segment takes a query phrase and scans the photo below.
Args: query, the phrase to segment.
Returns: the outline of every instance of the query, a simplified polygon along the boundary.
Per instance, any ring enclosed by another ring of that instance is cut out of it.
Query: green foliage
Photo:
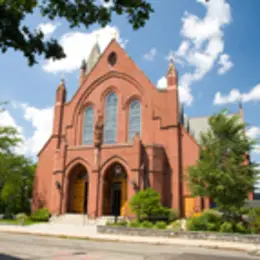
[[[153,228],[153,223],[152,223],[148,221],[144,221],[141,223],[141,227],[144,228]]]
[[[10,217],[14,214],[21,212],[30,213],[30,199],[32,196],[32,191],[34,176],[35,169],[36,165],[32,161],[21,155],[14,154],[15,149],[21,142],[21,140],[17,131],[17,130],[11,127],[6,127],[0,126],[0,213],[4,213],[6,217]],[[3,102],[0,105],[0,115],[3,110]]]
[[[201,135],[201,139],[200,143],[201,147],[200,159],[196,165],[188,168],[188,181],[191,192],[194,196],[209,197],[214,200],[219,210],[223,212],[232,213],[236,215],[239,214],[239,210],[243,207],[250,191],[252,191],[256,178],[258,172],[255,164],[251,163],[245,164],[245,161],[254,145],[256,141],[250,139],[244,134],[245,124],[240,121],[238,116],[228,117],[224,111],[209,118],[209,124],[210,128],[209,131]]]
[[[167,227],[167,223],[163,221],[159,221],[155,223],[155,228],[158,229],[166,229]]]
[[[46,208],[42,208],[36,211],[31,215],[31,219],[34,221],[36,221],[47,222],[49,219],[51,215],[49,211],[50,210]]]
[[[156,191],[149,187],[148,189],[142,190],[137,193],[131,198],[130,205],[131,210],[135,213],[139,221],[142,219],[154,220],[158,220],[173,221],[177,219],[179,214],[177,210],[165,207],[161,205],[161,199],[160,194]]]
[[[128,225],[128,226],[133,228],[137,228],[141,227],[141,225],[140,221],[136,220],[131,221]]]
[[[250,233],[250,230],[246,227],[244,223],[240,222],[238,223],[236,223],[235,226],[235,231],[238,233],[247,234],[245,233]]]
[[[220,227],[220,232],[226,233],[230,233],[234,232],[233,223],[227,221],[223,223],[222,223]]]
[[[182,229],[181,225],[181,221],[180,220],[177,220],[173,221],[170,225],[171,229],[174,231],[181,231]]]
[[[252,208],[249,212],[248,217],[249,215],[250,222],[249,220],[249,225],[252,232],[255,233],[260,234],[260,208]]]
[[[129,223],[125,220],[120,220],[116,222],[115,225],[118,226],[122,226],[126,227],[128,224]]]
[[[206,231],[207,229],[207,224],[204,219],[203,219],[200,217],[192,217],[187,220],[187,229],[190,231]]]
[[[143,217],[148,217],[148,218],[155,214],[161,207],[160,200],[160,194],[151,188],[150,187],[148,188],[140,191],[133,196],[130,201],[130,207],[133,212],[137,215],[138,220],[139,220]]]
[[[39,10],[42,16],[51,20],[61,19],[65,19],[71,28],[82,26],[87,29],[91,26],[97,23],[103,27],[111,22],[111,18],[113,14],[122,15],[126,15],[128,21],[135,30],[143,27],[153,11],[151,4],[144,0],[135,1],[113,0],[113,4],[109,7],[106,7],[98,1],[86,0],[71,1],[63,0],[48,0],[44,1],[34,0],[28,1],[12,0],[0,0],[0,49],[4,52],[11,48],[22,52],[28,61],[29,65],[35,64],[37,55],[44,55],[46,59],[60,59],[65,57],[64,51],[57,41],[53,39],[48,40],[44,39],[44,35],[41,31],[37,30],[32,31],[24,22],[28,16]]]
[[[195,217],[191,217],[187,222],[187,226],[188,230],[195,231],[218,231],[220,227],[221,221],[221,215],[217,212],[213,210],[207,210],[203,212],[201,216]]]

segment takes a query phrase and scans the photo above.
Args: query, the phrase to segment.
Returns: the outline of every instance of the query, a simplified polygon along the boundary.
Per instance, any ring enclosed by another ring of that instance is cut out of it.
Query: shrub
[[[47,221],[46,222],[48,221],[50,217],[50,213],[48,209],[46,208],[42,208],[36,211],[31,215],[31,219],[34,221],[45,221],[43,222]]]
[[[246,226],[241,222],[237,223],[236,223],[235,227],[235,231],[239,233],[245,233],[243,234],[247,233],[251,233],[250,232]]]
[[[153,228],[153,223],[152,223],[148,221],[144,221],[141,223],[141,227],[144,228]]]
[[[155,228],[160,229],[166,229],[167,227],[167,226],[166,222],[162,221],[158,221],[157,223],[156,221]]]
[[[206,231],[207,229],[207,223],[204,218],[203,219],[200,215],[200,217],[192,217],[187,220],[187,229],[191,231]]]
[[[122,226],[126,227],[128,224],[129,223],[125,220],[120,220],[114,223],[115,226]]]
[[[29,218],[28,217],[25,213],[18,213],[16,216],[16,218],[19,223],[19,224],[23,225],[25,220]]]
[[[133,220],[135,221],[131,221],[128,225],[130,227],[137,228],[141,227],[141,223],[137,220]]]
[[[172,222],[170,226],[172,230],[173,229],[175,231],[181,231],[182,230],[181,221],[180,220],[176,220]]]
[[[156,210],[161,207],[160,200],[161,200],[160,195],[159,193],[151,188],[146,188],[148,189],[142,190],[137,193],[131,198],[130,205],[131,210],[135,213],[139,221],[142,217],[148,217],[148,219],[153,215]]]
[[[230,233],[234,232],[233,225],[231,222],[227,222],[227,221],[223,223],[222,223],[220,227],[220,232],[226,233]]]
[[[250,228],[253,233],[260,233],[260,208],[254,208],[250,210],[248,215],[249,217],[249,224]]]

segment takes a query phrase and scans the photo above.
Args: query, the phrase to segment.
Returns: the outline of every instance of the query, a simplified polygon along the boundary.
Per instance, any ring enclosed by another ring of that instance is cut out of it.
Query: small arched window
[[[93,108],[92,106],[85,108],[84,117],[84,121],[83,138],[83,144],[92,144],[93,142],[93,132],[94,114]]]
[[[117,133],[117,105],[118,101],[117,96],[115,93],[111,93],[106,97],[105,112],[105,116],[104,135],[104,143],[107,144],[112,144],[116,143]]]
[[[138,132],[139,136],[141,133],[141,106],[140,101],[136,100],[135,100],[131,102],[129,108],[129,117],[128,136],[128,141],[131,142],[132,142],[133,138]]]

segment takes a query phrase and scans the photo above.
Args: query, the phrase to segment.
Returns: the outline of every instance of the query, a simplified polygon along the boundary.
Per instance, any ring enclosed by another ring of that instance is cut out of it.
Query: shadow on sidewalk
[[[2,253],[0,253],[0,259],[3,260],[20,260],[22,259],[14,256],[12,256]]]

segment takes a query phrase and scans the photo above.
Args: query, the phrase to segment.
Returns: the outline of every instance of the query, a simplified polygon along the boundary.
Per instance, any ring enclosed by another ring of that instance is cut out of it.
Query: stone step
[[[113,222],[115,221],[115,217],[113,216],[103,216],[96,219],[88,218],[88,216],[87,215],[79,214],[63,214],[65,215],[57,216],[52,216],[50,220],[51,223],[59,224],[76,225],[104,225],[108,222]],[[122,217],[118,217],[118,220],[122,219]]]

